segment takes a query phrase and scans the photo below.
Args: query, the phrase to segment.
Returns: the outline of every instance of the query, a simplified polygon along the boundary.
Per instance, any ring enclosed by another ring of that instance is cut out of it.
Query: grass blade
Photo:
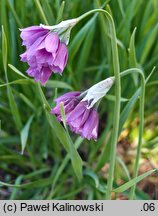
[[[10,0],[7,0],[7,1],[9,8],[13,15],[19,27],[22,28],[23,27],[19,17],[18,16],[14,8],[10,2]]]
[[[15,101],[12,91],[11,87],[8,84],[7,86],[7,92],[10,106],[12,114],[13,117],[18,130],[20,131],[21,127],[22,129],[22,124],[18,109],[18,108]],[[8,83],[7,67],[7,41],[6,37],[3,26],[2,28],[2,44],[3,58],[3,62],[5,74],[6,80]]]
[[[13,65],[9,64],[8,65],[14,72],[23,77],[27,79],[30,79],[26,76],[15,67]]]
[[[96,188],[99,188],[100,183],[99,180],[98,176],[92,171],[87,169],[85,171],[84,169],[84,174],[85,176],[89,176],[94,182]]]
[[[2,87],[7,87],[9,85],[24,84],[30,84],[30,80],[26,79],[28,80],[24,79],[19,79],[17,80],[3,84],[0,85],[0,89]]]
[[[45,15],[39,0],[34,0],[36,6],[42,19],[44,23],[44,24],[49,25],[48,21]]]
[[[26,146],[29,132],[30,126],[32,122],[34,116],[32,115],[29,119],[26,124],[23,128],[20,135],[21,135],[21,147],[22,149],[21,152],[22,155]]]
[[[113,192],[115,192],[120,193],[125,191],[135,185],[142,180],[156,171],[156,169],[152,169],[154,170],[151,170],[135,178],[134,178],[121,186],[113,190]]]
[[[151,49],[156,39],[158,30],[158,23],[153,29],[149,36],[148,37],[146,42],[144,43],[145,45],[142,51],[142,54],[140,59],[140,63],[143,64],[144,64],[145,61],[150,52]]]
[[[62,1],[61,5],[58,11],[58,15],[56,21],[56,23],[58,23],[62,21],[63,13],[65,5],[65,1]]]
[[[59,88],[73,90],[73,87],[66,83],[67,82],[60,81],[48,80],[47,84],[46,82],[46,87],[53,88]]]
[[[3,25],[2,28],[2,49],[3,53],[2,58],[4,70],[5,71],[6,81],[8,81],[7,72],[7,53],[8,55],[7,51],[7,47],[8,49],[7,44],[7,40],[6,36]]]
[[[135,48],[135,38],[136,28],[135,28],[131,36],[129,47],[129,64],[132,69],[132,67],[135,68],[137,67],[136,53]],[[135,86],[139,85],[138,84],[138,75],[137,73],[133,73],[132,75],[134,82]]]

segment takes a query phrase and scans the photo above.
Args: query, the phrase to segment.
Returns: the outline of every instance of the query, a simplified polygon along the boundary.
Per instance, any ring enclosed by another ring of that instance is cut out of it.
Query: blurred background
[[[70,132],[74,145],[78,147],[78,151],[83,161],[83,179],[80,183],[76,177],[68,156],[49,124],[46,117],[36,86],[24,79],[18,72],[26,75],[27,64],[20,61],[19,55],[26,50],[21,45],[20,33],[19,29],[34,25],[45,24],[53,25],[63,20],[77,17],[86,12],[95,8],[104,8],[112,15],[115,23],[119,53],[120,67],[121,71],[134,67],[142,68],[146,79],[154,67],[158,65],[158,0],[147,1],[139,0],[106,0],[89,0],[85,1],[75,0],[70,1],[52,0],[0,0],[0,23],[3,27],[6,35],[8,51],[7,60],[7,72],[10,85],[6,82],[3,64],[3,59],[6,48],[2,51],[2,31],[0,30],[0,127],[0,199],[104,199],[106,191],[108,163],[109,157],[111,128],[112,124],[114,100],[114,86],[102,101],[98,109],[100,120],[98,142],[85,140]],[[51,79],[43,90],[48,101],[51,106],[55,105],[53,101],[55,97],[72,90],[84,90],[103,79],[113,75],[113,68],[111,52],[110,36],[105,17],[97,13],[88,17],[72,29],[69,45],[69,55],[68,64],[62,75],[52,74]],[[138,111],[139,107],[139,100],[133,96],[140,87],[140,77],[135,73],[123,78],[122,83],[121,116],[114,183],[114,188],[130,180],[133,174],[133,166],[136,153],[139,125]],[[158,168],[158,72],[157,67],[146,85],[145,108],[145,121],[139,174],[142,174],[153,168]],[[156,174],[152,174],[138,183],[136,191],[136,199],[158,199],[158,178]],[[129,190],[122,193],[113,193],[113,199],[128,199]],[[26,145],[23,155],[21,153],[21,144]]]

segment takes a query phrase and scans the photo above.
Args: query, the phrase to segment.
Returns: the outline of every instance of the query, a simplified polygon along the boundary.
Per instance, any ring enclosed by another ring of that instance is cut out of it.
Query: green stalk
[[[110,157],[110,165],[108,178],[107,187],[106,199],[111,199],[111,195],[113,184],[114,173],[116,154],[116,147],[117,143],[119,126],[120,110],[120,105],[121,91],[120,72],[119,62],[118,55],[117,42],[115,28],[114,22],[112,17],[107,11],[100,9],[94,9],[84,14],[77,18],[78,22],[85,18],[93,13],[99,12],[103,13],[106,17],[108,21],[111,35],[111,40],[112,52],[113,62],[115,81],[115,97],[116,97],[114,109],[113,125],[112,136],[111,146]]]
[[[145,89],[145,81],[143,78],[141,81],[141,86],[142,86],[140,98],[139,107],[139,118],[140,122],[139,129],[139,134],[137,150],[136,158],[134,168],[134,176],[133,176],[134,178],[138,176],[139,163],[141,154],[142,138],[143,134],[144,118],[144,105]],[[134,185],[131,189],[129,198],[132,199],[136,198],[135,197],[135,193],[136,185]]]
[[[140,74],[142,80],[143,78],[145,83],[145,80],[144,75],[142,70],[137,68],[131,68],[126,70],[125,70],[120,73],[120,76],[121,78],[128,75],[136,72],[136,73]]]
[[[121,77],[125,76],[131,73],[136,72],[140,74],[141,78],[141,90],[139,106],[139,121],[140,119],[139,127],[139,131],[138,144],[137,149],[136,158],[134,166],[134,171],[133,178],[137,177],[138,175],[139,163],[141,155],[142,138],[143,136],[144,118],[144,107],[145,89],[145,84],[146,84],[143,72],[142,71],[142,70],[136,68],[132,68],[122,72],[120,75],[121,75]],[[135,198],[135,194],[136,184],[133,186],[132,186],[129,197],[130,200],[133,200]]]

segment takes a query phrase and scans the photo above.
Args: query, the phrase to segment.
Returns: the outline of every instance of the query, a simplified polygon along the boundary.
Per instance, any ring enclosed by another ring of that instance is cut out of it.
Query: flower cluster
[[[22,45],[26,46],[26,51],[20,55],[22,61],[28,63],[29,67],[27,74],[32,77],[34,77],[35,81],[40,81],[42,85],[46,85],[45,84],[53,72],[61,75],[67,63],[68,57],[68,52],[67,45],[69,40],[71,28],[76,24],[76,20],[75,19],[71,20],[65,21],[57,25],[53,26],[43,26],[45,25],[38,26],[34,26],[22,29],[20,29],[21,32],[20,36],[23,41]]]
[[[79,92],[71,92],[67,93],[60,97],[55,99],[56,105],[56,107],[51,110],[51,114],[55,114],[57,117],[58,121],[62,121],[62,119],[60,109],[60,103],[63,103],[65,112],[66,120],[67,125],[69,125],[71,130],[76,133],[89,140],[92,139],[97,140],[98,132],[99,118],[96,104],[99,103],[100,99],[104,96],[111,87],[113,83],[113,79],[112,78],[108,78],[108,79],[102,81],[93,86],[89,89],[83,93]]]
[[[57,103],[56,107],[51,110],[51,114],[55,114],[57,117],[58,121],[62,121],[60,110],[60,105],[61,101],[63,103],[66,117],[66,121],[67,125],[69,125],[71,130],[76,133],[81,135],[81,136],[86,138],[89,139],[93,138],[95,140],[97,139],[98,125],[99,121],[98,118],[98,114],[95,108],[87,109],[88,103],[84,101],[81,101],[80,96],[82,95],[81,92],[69,92],[71,93],[67,93],[60,97],[54,100]]]

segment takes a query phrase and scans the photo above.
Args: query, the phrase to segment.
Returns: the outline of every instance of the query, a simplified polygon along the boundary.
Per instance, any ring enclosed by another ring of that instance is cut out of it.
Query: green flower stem
[[[136,72],[140,74],[141,78],[141,90],[139,106],[139,132],[138,143],[136,157],[134,168],[134,173],[133,178],[137,177],[138,175],[139,164],[141,153],[142,139],[143,135],[144,119],[144,106],[145,90],[145,86],[146,82],[142,70],[141,70],[137,68],[132,68],[130,69],[129,69],[120,73],[120,76],[123,77],[134,72]],[[135,195],[136,183],[131,189],[129,197],[129,199],[133,200],[135,197]]]
[[[143,71],[141,69],[135,68],[132,68],[125,70],[120,73],[120,76],[121,78],[128,75],[136,72],[137,73],[141,75],[141,79],[144,79],[145,80],[144,77]],[[145,82],[145,81],[144,81],[144,82]]]
[[[47,113],[48,111],[50,114],[51,108],[45,96],[41,87],[40,83],[38,81],[37,86],[38,90],[40,94],[40,96],[42,99],[44,103],[44,107],[46,111],[47,109]]]
[[[113,123],[112,138],[110,156],[110,165],[108,178],[107,187],[106,199],[111,199],[111,195],[113,184],[114,173],[116,154],[116,148],[118,137],[119,124],[120,112],[120,106],[121,90],[120,71],[118,53],[117,44],[117,40],[116,35],[114,22],[112,17],[107,11],[100,9],[94,9],[84,14],[77,18],[78,22],[85,18],[86,17],[94,13],[99,12],[103,13],[106,17],[108,21],[111,35],[111,40],[112,52],[113,62],[115,81],[115,96],[116,100],[115,101],[114,112]]]

